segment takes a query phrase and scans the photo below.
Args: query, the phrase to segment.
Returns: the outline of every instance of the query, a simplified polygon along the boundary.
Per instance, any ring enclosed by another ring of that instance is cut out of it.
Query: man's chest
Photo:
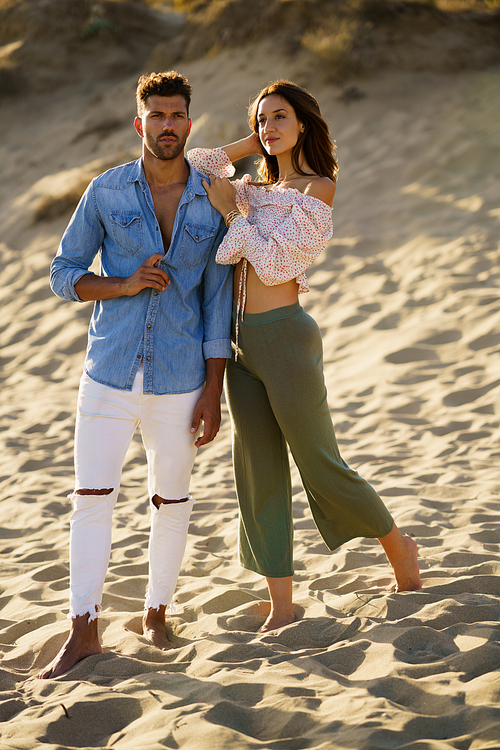
[[[159,188],[153,187],[151,190],[156,216],[162,235],[165,252],[169,248],[172,236],[176,215],[180,200],[184,191],[184,185],[176,185],[168,188],[163,187]]]

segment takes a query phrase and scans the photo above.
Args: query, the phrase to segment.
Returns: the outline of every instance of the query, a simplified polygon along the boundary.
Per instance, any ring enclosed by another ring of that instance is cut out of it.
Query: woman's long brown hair
[[[266,97],[273,94],[277,94],[287,101],[293,108],[299,122],[304,125],[304,132],[299,134],[297,142],[292,151],[292,165],[297,174],[306,175],[300,166],[301,155],[315,174],[337,181],[338,166],[335,156],[336,147],[330,136],[328,126],[321,114],[318,102],[307,90],[290,81],[283,79],[274,82],[265,87],[254,99],[250,105],[248,121],[252,130],[258,135],[259,131],[258,122],[258,108],[261,101]],[[268,154],[265,150],[258,167],[258,175],[261,181],[267,184],[275,183],[279,177],[279,171],[277,158]]]

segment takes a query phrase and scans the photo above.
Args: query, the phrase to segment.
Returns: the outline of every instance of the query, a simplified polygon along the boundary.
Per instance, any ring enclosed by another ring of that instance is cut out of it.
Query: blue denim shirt
[[[201,182],[204,176],[190,165],[190,175],[177,209],[170,246],[160,263],[170,278],[170,284],[164,292],[147,288],[133,296],[125,296],[96,302],[90,324],[85,369],[92,380],[119,389],[130,390],[142,358],[144,367],[144,394],[182,393],[193,391],[203,385],[206,372],[205,359],[231,357],[230,324],[232,304],[232,266],[215,264],[215,253],[226,231],[221,215],[211,206]],[[93,180],[83,196],[65,232],[56,256],[52,263],[50,283],[54,294],[68,300],[81,301],[75,290],[75,283],[87,273],[96,255],[100,255],[100,274],[106,276],[128,277],[155,252],[165,253],[151,194],[140,159],[107,171]]]

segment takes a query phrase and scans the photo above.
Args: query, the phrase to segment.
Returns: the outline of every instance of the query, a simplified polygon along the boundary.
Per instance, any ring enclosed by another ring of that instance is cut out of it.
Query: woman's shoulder
[[[309,180],[308,184],[304,186],[303,194],[317,199],[331,207],[332,206],[336,188],[335,182],[331,179],[327,177],[316,176]]]

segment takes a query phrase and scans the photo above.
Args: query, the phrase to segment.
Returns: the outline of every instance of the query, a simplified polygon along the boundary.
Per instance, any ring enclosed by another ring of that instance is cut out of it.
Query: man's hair
[[[169,97],[180,95],[185,99],[188,115],[191,98],[192,88],[187,78],[174,71],[169,71],[160,73],[152,73],[139,77],[136,93],[137,111],[139,118],[143,114],[147,97],[155,95]]]

